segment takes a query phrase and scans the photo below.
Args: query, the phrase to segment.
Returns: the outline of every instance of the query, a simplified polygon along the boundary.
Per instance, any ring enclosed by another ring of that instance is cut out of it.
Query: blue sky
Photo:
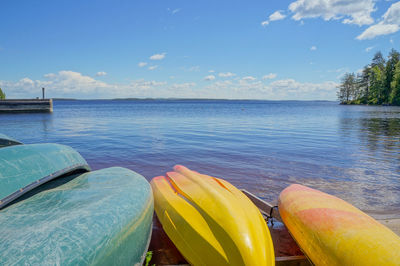
[[[345,71],[356,72],[369,62],[378,49],[386,56],[392,47],[400,51],[400,1],[344,0],[240,1],[233,0],[207,1],[99,1],[0,1],[1,18],[0,29],[0,86],[10,98],[26,98],[40,96],[40,87],[46,87],[49,97],[104,98],[133,97],[226,98],[285,100],[335,100],[337,83]]]

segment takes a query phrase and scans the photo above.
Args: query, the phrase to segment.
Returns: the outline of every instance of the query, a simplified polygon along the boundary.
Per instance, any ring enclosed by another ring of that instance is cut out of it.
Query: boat
[[[5,147],[0,149],[0,209],[15,199],[38,186],[51,180],[66,174],[76,172],[85,172],[91,169],[85,160],[80,154],[70,147],[58,144],[27,144],[23,145],[16,145]]]
[[[276,206],[260,198],[244,189],[240,189],[258,208],[267,224],[272,237],[275,254],[275,265],[280,266],[310,266],[312,265],[302,252],[295,241],[293,239],[285,226],[282,222],[279,212]],[[149,248],[152,253],[152,259],[149,265],[188,265],[187,261],[178,250],[165,232],[161,224],[156,215],[153,216],[153,226],[152,237]]]
[[[150,186],[146,180],[138,174],[125,168],[114,167],[91,172],[59,178],[45,184],[25,194],[23,198],[1,210],[0,215],[0,265],[43,265],[141,265],[146,255],[152,227],[153,205],[153,199]]]
[[[0,149],[0,225],[0,265],[43,265],[141,265],[145,258],[151,235],[153,211],[153,196],[150,185],[144,177],[126,168],[115,167],[89,172],[90,168],[78,152],[67,146],[55,144],[32,144],[5,147]]]
[[[9,137],[6,135],[0,133],[0,148],[13,145],[17,145],[22,144],[22,143],[14,139]]]
[[[273,244],[269,230],[262,215],[256,206],[239,190],[225,180],[204,175],[194,172],[183,166],[174,166],[174,172],[169,172],[164,176],[154,177],[150,183],[153,189],[155,204],[155,211],[163,229],[186,260],[193,265],[274,265],[275,261]]]
[[[315,265],[400,265],[400,237],[384,225],[350,204],[336,197],[308,187],[296,184],[292,184],[281,192],[278,203],[279,211],[283,221],[291,234],[302,250]]]

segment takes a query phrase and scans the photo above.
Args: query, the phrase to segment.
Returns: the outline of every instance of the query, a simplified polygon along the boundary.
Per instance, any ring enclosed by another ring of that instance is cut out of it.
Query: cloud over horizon
[[[160,81],[140,79],[134,80],[125,84],[117,83],[106,83],[78,72],[64,70],[57,73],[51,73],[44,75],[44,79],[40,80],[33,80],[27,77],[14,82],[0,80],[0,86],[5,92],[8,98],[34,98],[40,95],[42,86],[46,88],[48,96],[54,98],[79,98],[83,99],[94,98],[125,98],[129,97],[146,98],[150,97],[157,98],[216,98],[245,99],[296,100],[335,100],[337,82],[330,81],[319,83],[302,83],[292,79],[277,80],[270,83],[258,79],[252,76],[246,76],[242,78],[217,80],[214,75],[209,75],[203,79],[210,82],[201,87],[195,81],[178,83],[180,82],[169,83],[166,81]],[[276,77],[276,74],[269,73],[268,79]]]

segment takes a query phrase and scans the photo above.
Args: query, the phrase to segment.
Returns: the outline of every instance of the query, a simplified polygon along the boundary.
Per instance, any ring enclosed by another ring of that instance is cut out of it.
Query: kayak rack
[[[280,215],[278,210],[278,206],[275,206],[259,198],[245,189],[241,189],[241,190],[257,207],[263,215],[269,219],[273,218],[274,219],[279,220],[277,221],[282,222],[282,219]]]

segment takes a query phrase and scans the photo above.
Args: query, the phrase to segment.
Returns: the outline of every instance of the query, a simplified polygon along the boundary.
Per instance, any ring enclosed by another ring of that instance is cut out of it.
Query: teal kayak
[[[16,140],[5,135],[0,133],[0,148],[3,147],[14,145],[17,145],[22,144],[22,143]]]
[[[29,191],[42,184],[60,176],[76,171],[89,171],[90,168],[82,156],[76,151],[70,147],[64,145],[54,144],[32,144],[30,145],[18,145],[5,147],[0,149],[0,209],[12,201]]]
[[[153,210],[153,199],[151,187],[144,177],[130,170],[118,167],[114,167],[96,171],[59,178],[46,183],[27,193],[0,211],[0,265],[141,265],[145,257],[151,234]]]

